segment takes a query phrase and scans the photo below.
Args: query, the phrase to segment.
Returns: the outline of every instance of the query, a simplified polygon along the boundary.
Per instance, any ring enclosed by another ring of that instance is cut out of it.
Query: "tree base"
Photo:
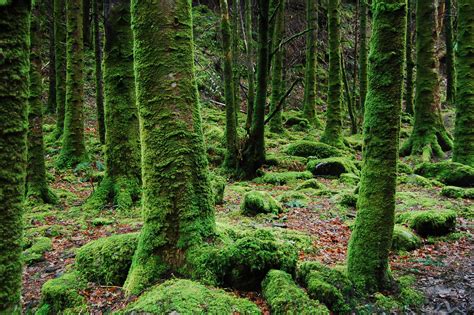
[[[404,143],[400,149],[400,156],[417,155],[421,156],[422,161],[426,162],[430,161],[434,157],[443,157],[445,156],[444,152],[451,150],[453,146],[452,137],[448,134],[446,130],[440,130],[432,133],[428,135],[419,135],[413,132],[409,139]]]
[[[57,196],[52,190],[47,187],[36,188],[28,187],[28,189],[27,198],[32,201],[37,201],[42,202],[48,204],[57,204],[58,200]]]

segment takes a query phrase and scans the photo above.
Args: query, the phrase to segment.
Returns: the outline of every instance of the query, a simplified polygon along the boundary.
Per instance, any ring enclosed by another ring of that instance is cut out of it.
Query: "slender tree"
[[[83,12],[82,16],[83,22],[82,21],[83,27],[83,40],[84,44],[87,48],[91,46],[91,5],[93,0],[82,0],[83,4]]]
[[[27,122],[29,57],[30,0],[17,0],[0,3],[0,79],[0,129],[0,267],[0,314],[21,314],[20,295],[22,272],[22,248],[21,243],[23,227],[22,219],[27,157]]]
[[[407,0],[407,20],[406,45],[406,68],[405,101],[405,112],[413,116],[414,112],[413,95],[414,91],[414,87],[413,76],[415,64],[413,58],[413,8],[414,0]]]
[[[232,57],[233,69],[232,67],[233,75],[233,81],[234,89],[233,87],[234,99],[234,106],[236,109],[234,112],[236,123],[238,126],[238,111],[240,107],[240,73],[238,65],[239,53],[239,19],[240,15],[239,13],[240,9],[239,0],[232,0]]]
[[[252,33],[253,35],[252,14],[252,0],[245,0],[245,29],[246,55],[247,53],[246,60],[248,86],[247,107],[246,128],[249,131],[252,123],[253,109],[255,99],[255,89],[254,58],[254,43]]]
[[[67,49],[66,88],[66,102],[65,111],[64,128],[61,153],[58,159],[58,165],[62,167],[74,166],[87,160],[87,154],[85,146],[84,137],[83,104],[84,100],[83,91],[83,57],[84,53],[83,51],[82,10],[82,0],[66,0],[67,24],[67,41],[66,45]]]
[[[144,223],[128,277],[124,285],[126,292],[130,294],[136,294],[165,275],[182,270],[187,261],[186,253],[190,248],[202,244],[213,237],[215,228],[214,211],[211,200],[207,163],[202,132],[200,110],[194,71],[194,49],[192,27],[191,0],[175,0],[150,2],[141,0],[132,0],[131,10],[134,41],[135,74],[137,97],[140,118],[143,185],[143,207]]]
[[[439,63],[435,51],[435,44],[438,37],[437,26],[437,12],[435,4],[433,0],[419,0],[416,4],[416,80],[415,107],[415,116],[414,127],[409,139],[402,146],[400,153],[403,155],[411,154],[416,155],[421,155],[423,160],[428,160],[433,156],[444,156],[443,151],[449,151],[452,147],[452,141],[444,126],[441,116],[438,65]]]
[[[458,33],[456,61],[457,78],[456,83],[456,97],[455,101],[456,105],[455,133],[454,142],[453,161],[458,162],[474,167],[474,71],[474,0],[458,0]]]
[[[364,123],[364,145],[362,175],[357,206],[357,214],[355,228],[350,240],[348,255],[348,274],[357,287],[372,292],[389,288],[392,282],[388,262],[394,223],[396,180],[398,152],[404,57],[404,40],[406,25],[406,0],[373,0],[373,30],[370,48],[369,80]]]
[[[341,4],[340,0],[336,0],[328,2],[329,35],[329,67],[328,90],[328,103],[326,116],[327,116],[326,126],[321,141],[328,144],[338,147],[343,146],[342,126],[341,99],[342,86],[341,79],[341,60],[340,45],[341,41],[340,28],[340,22],[339,13]]]
[[[56,109],[56,79],[55,48],[54,22],[54,0],[50,0],[47,2],[48,16],[48,24],[49,55],[48,75],[49,79],[49,87],[47,107],[46,108],[48,113],[55,113]]]
[[[455,104],[455,92],[456,86],[455,77],[456,79],[455,71],[455,67],[453,43],[453,35],[452,0],[445,0],[445,5],[444,26],[444,30],[446,50],[446,99],[447,103],[451,106]]]
[[[359,60],[359,81],[360,99],[359,108],[361,117],[364,117],[364,106],[366,97],[368,81],[367,76],[367,42],[368,34],[367,36],[368,20],[368,10],[369,12],[368,0],[360,0],[360,10],[359,14],[360,22],[359,45],[360,43]]]
[[[105,144],[105,131],[104,106],[103,87],[102,64],[102,41],[100,37],[100,20],[99,13],[100,15],[98,0],[92,0],[93,26],[94,43],[95,65],[95,76],[96,98],[97,117],[98,125],[98,131],[100,143]]]
[[[304,84],[305,88],[304,90],[303,113],[304,117],[308,119],[316,128],[321,126],[319,119],[316,115],[317,87],[316,77],[317,61],[317,45],[318,23],[318,7],[317,0],[306,0],[306,10],[307,28],[309,31],[306,36],[306,54],[305,77]]]
[[[64,128],[65,105],[66,99],[66,25],[65,4],[65,0],[54,0],[54,31],[55,51],[56,95],[56,129],[55,134],[58,139],[61,135],[62,136]]]
[[[27,182],[27,196],[31,198],[39,200],[46,203],[55,203],[57,199],[53,192],[49,189],[47,181],[44,154],[44,147],[42,126],[43,124],[43,105],[42,96],[43,90],[41,72],[42,65],[41,58],[41,41],[40,14],[38,13],[32,17],[30,32],[31,32],[30,70],[29,74],[30,78],[28,116],[29,127],[28,130],[28,163],[26,184]]]
[[[284,36],[285,26],[285,0],[280,0],[280,1],[275,13],[275,24],[272,41],[273,42],[272,49],[275,53],[272,60],[272,73],[271,80],[272,89],[270,105],[270,112],[276,111],[276,112],[270,121],[270,131],[279,133],[283,131],[282,124],[282,106],[277,107],[285,93],[284,69],[284,62],[285,52],[284,45],[281,45]]]

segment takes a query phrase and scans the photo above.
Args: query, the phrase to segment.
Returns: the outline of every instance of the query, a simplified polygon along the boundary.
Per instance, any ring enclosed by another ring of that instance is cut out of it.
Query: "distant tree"
[[[458,0],[458,18],[456,68],[457,77],[456,84],[456,99],[455,97],[456,110],[455,131],[454,142],[453,161],[462,163],[474,167],[474,69],[474,0]]]
[[[66,25],[65,4],[65,0],[54,0],[54,7],[53,11],[54,15],[54,29],[55,63],[56,85],[56,128],[55,133],[57,139],[62,136],[64,128],[65,105],[66,99]]]
[[[239,33],[240,3],[239,5],[240,0],[232,0],[232,53],[233,73],[233,81],[234,89],[233,87],[234,97],[234,105],[235,109],[234,114],[236,122],[235,122],[238,126],[238,111],[240,108],[240,73],[238,65],[240,49],[239,51]]]
[[[134,62],[137,97],[140,118],[143,185],[143,217],[144,223],[130,270],[124,288],[128,294],[136,294],[166,275],[182,270],[187,262],[187,253],[190,248],[201,245],[214,236],[215,224],[208,174],[208,166],[204,146],[200,112],[194,69],[194,48],[192,28],[191,0],[172,0],[151,2],[140,0],[132,0],[131,5],[132,27],[134,38]]]
[[[67,57],[66,80],[66,99],[64,125],[61,153],[58,159],[58,165],[61,167],[69,167],[88,160],[84,139],[84,124],[83,109],[84,105],[83,84],[83,71],[84,63],[82,19],[82,0],[67,0],[66,4],[67,20],[67,30],[66,49]]]
[[[455,60],[453,45],[453,23],[452,0],[445,0],[444,28],[445,41],[446,49],[446,100],[449,105],[455,105],[455,92],[456,86],[455,77],[456,79],[455,70]]]
[[[342,103],[341,94],[342,90],[341,73],[341,58],[340,47],[341,43],[340,24],[340,19],[339,14],[341,4],[340,0],[336,0],[328,2],[329,38],[329,67],[327,111],[326,116],[327,117],[325,130],[321,140],[323,142],[338,147],[343,147],[341,101]]]
[[[413,58],[413,8],[414,0],[407,0],[407,29],[405,43],[406,41],[406,68],[405,101],[405,112],[411,115],[414,115],[414,108],[413,99],[414,87],[413,76],[415,64]]]
[[[93,0],[82,0],[83,4],[83,12],[82,16],[83,22],[82,21],[83,29],[83,38],[84,46],[89,47],[91,46],[91,5]]]
[[[28,83],[29,63],[29,44],[30,8],[31,2],[27,0],[18,0],[0,4],[0,79],[0,129],[0,269],[0,314],[21,314],[21,308],[20,294],[22,275],[22,243],[23,221],[22,217],[27,159],[27,113],[29,89]]]
[[[100,13],[98,0],[92,0],[93,31],[94,44],[95,64],[95,76],[96,98],[97,119],[99,139],[101,144],[105,144],[105,131],[104,106],[103,87],[102,64],[102,44],[100,28]]]
[[[373,30],[370,48],[368,80],[369,79],[365,110],[363,163],[355,227],[350,240],[348,254],[348,275],[356,286],[370,292],[378,291],[390,288],[392,280],[389,269],[388,262],[394,224],[396,180],[397,169],[403,70],[404,60],[404,41],[406,22],[406,0],[373,0]]]
[[[367,35],[369,7],[368,2],[370,0],[360,0],[360,10],[359,14],[360,24],[359,42],[360,46],[359,57],[359,76],[360,102],[359,106],[360,114],[363,118],[364,114],[364,106],[366,97],[368,81],[367,76],[367,41],[368,35]]]
[[[415,117],[413,130],[409,138],[403,145],[399,154],[406,155],[420,155],[424,161],[428,160],[433,156],[444,156],[443,151],[451,150],[452,146],[451,136],[447,133],[442,119],[440,105],[440,86],[438,70],[439,63],[436,55],[435,44],[438,38],[437,25],[437,11],[436,6],[433,0],[421,0],[416,2],[416,71]]]
[[[246,129],[250,130],[251,125],[252,121],[253,111],[255,100],[255,84],[254,61],[254,43],[252,33],[253,35],[252,14],[252,0],[245,0],[245,31],[246,53],[246,61],[247,75],[248,85],[247,108]]]
[[[56,79],[55,48],[54,22],[54,0],[47,0],[47,9],[48,21],[47,26],[49,45],[49,56],[48,73],[49,85],[48,100],[46,109],[49,114],[55,113],[56,109]]]

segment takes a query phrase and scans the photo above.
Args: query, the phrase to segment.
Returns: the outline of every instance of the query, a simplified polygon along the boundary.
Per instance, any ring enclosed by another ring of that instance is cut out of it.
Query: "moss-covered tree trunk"
[[[240,9],[239,0],[232,0],[232,51],[233,75],[233,79],[234,105],[235,109],[234,113],[235,119],[235,124],[238,125],[238,112],[240,108],[240,73],[238,65],[239,61],[239,25]]]
[[[98,0],[92,0],[93,28],[94,45],[95,63],[95,76],[96,98],[97,119],[98,127],[98,131],[100,143],[105,144],[105,129],[104,106],[103,87],[102,64],[102,43],[100,35],[100,14]]]
[[[285,27],[285,1],[281,0],[275,12],[275,25],[272,40],[273,45],[272,49],[275,53],[272,60],[272,67],[271,80],[272,90],[270,104],[270,112],[276,111],[270,121],[270,131],[279,133],[283,131],[282,122],[282,106],[279,106],[281,100],[285,93],[284,69],[283,68],[284,64],[285,52],[284,46],[279,44],[283,42]]]
[[[338,147],[343,146],[342,124],[341,91],[342,93],[341,72],[340,47],[341,43],[340,24],[340,20],[339,13],[341,4],[341,0],[336,0],[328,2],[329,38],[329,68],[327,110],[326,116],[327,118],[324,133],[321,139],[322,142]]]
[[[226,127],[225,131],[226,137],[226,144],[225,167],[231,170],[237,168],[238,156],[238,150],[237,129],[235,115],[236,117],[236,108],[235,103],[236,99],[234,91],[235,85],[234,86],[233,58],[232,35],[230,22],[228,5],[227,0],[220,0],[221,20],[221,26],[223,51],[224,71],[223,75],[224,79],[225,104],[226,114]]]
[[[130,19],[130,0],[105,0],[104,5],[104,25],[105,35],[104,58],[105,117],[105,155],[106,173],[98,188],[85,204],[86,209],[94,211],[100,210],[104,205],[111,201],[116,205],[119,211],[129,211],[139,196],[141,179],[138,111],[136,106],[135,87],[133,64],[133,38]]]
[[[306,57],[305,72],[304,87],[303,115],[314,127],[320,127],[321,123],[316,115],[317,89],[316,75],[317,73],[317,45],[318,23],[318,9],[317,0],[306,0],[306,10],[307,28],[309,31],[306,36]]]
[[[54,32],[55,50],[56,96],[56,129],[55,134],[58,139],[61,135],[62,136],[64,128],[64,124],[66,92],[66,25],[65,4],[65,0],[54,0]]]
[[[183,272],[187,261],[186,252],[194,246],[201,245],[214,236],[215,222],[208,176],[208,166],[204,146],[198,97],[194,71],[194,53],[192,29],[191,0],[148,1],[132,0],[132,28],[134,36],[134,62],[137,97],[140,120],[143,185],[143,215],[144,223],[128,277],[124,286],[127,294],[135,294],[169,274]]]
[[[456,71],[457,75],[456,86],[456,113],[454,142],[453,161],[462,163],[474,167],[474,69],[474,0],[458,0],[458,33],[456,61]]]
[[[455,104],[455,91],[456,87],[455,80],[456,77],[455,72],[455,67],[453,43],[453,30],[452,7],[452,0],[445,0],[444,28],[445,41],[446,49],[446,100],[448,105],[451,106]]]
[[[43,124],[43,105],[42,96],[43,92],[41,72],[42,64],[41,60],[40,15],[32,16],[31,27],[30,73],[29,71],[30,78],[28,116],[29,127],[28,130],[28,148],[27,187],[27,196],[31,198],[39,200],[46,203],[54,203],[57,197],[49,190],[46,177],[46,172],[44,155],[44,147],[42,126]]]
[[[48,100],[46,109],[49,114],[55,113],[56,109],[56,79],[55,50],[54,27],[54,0],[48,0],[47,4],[48,18],[47,29],[48,27],[49,51],[49,58],[48,71],[49,85]]]
[[[437,13],[436,6],[433,0],[421,0],[416,2],[416,71],[415,116],[414,127],[409,139],[403,145],[400,152],[403,155],[421,155],[422,159],[426,161],[433,156],[444,156],[443,151],[449,151],[452,147],[452,141],[444,126],[441,114],[440,103],[440,83],[438,71],[438,67],[439,63],[436,55],[435,44],[438,37],[437,26]]]
[[[252,12],[252,0],[245,0],[245,23],[246,29],[245,36],[247,45],[246,46],[247,52],[246,61],[247,75],[248,85],[247,106],[246,129],[249,131],[252,123],[253,109],[255,99],[255,85],[254,62],[254,43],[252,33],[253,35]]]
[[[30,1],[24,0],[18,0],[4,4],[0,4],[0,79],[0,138],[0,269],[0,314],[21,314],[20,295],[22,272],[22,264],[21,259],[22,249],[21,242],[23,226],[22,218],[27,156],[27,114],[29,87],[28,88],[29,55]]]
[[[91,2],[95,0],[82,0],[83,4],[83,12],[82,16],[83,22],[82,21],[83,29],[83,40],[84,44],[87,48],[91,46],[91,4],[93,5]]]
[[[257,72],[257,85],[252,124],[248,138],[244,146],[240,163],[241,176],[247,178],[251,178],[256,176],[256,171],[262,166],[265,161],[265,151],[264,130],[265,113],[268,79],[269,55],[269,1],[265,0],[258,0],[259,17]]]
[[[391,286],[391,278],[388,262],[394,224],[396,180],[397,168],[404,57],[404,46],[406,23],[406,0],[373,0],[373,30],[370,48],[369,80],[364,123],[364,142],[363,163],[355,227],[349,244],[348,259],[348,275],[357,287],[372,292],[383,290]]]
[[[360,48],[359,55],[359,82],[360,100],[359,107],[360,115],[363,119],[364,115],[364,107],[367,91],[368,80],[367,77],[367,44],[368,12],[369,8],[368,4],[368,0],[360,0],[360,30],[359,37]]]
[[[413,76],[415,64],[413,58],[413,8],[414,0],[407,0],[407,29],[405,43],[406,41],[406,68],[405,101],[405,112],[411,115],[415,114],[414,113],[414,108],[413,99],[414,87]]]
[[[84,63],[82,19],[83,8],[82,7],[82,0],[66,0],[67,24],[66,53],[67,60],[66,71],[66,103],[65,110],[64,127],[61,152],[57,162],[60,167],[69,167],[88,160],[84,139],[84,120],[83,113],[84,109],[83,80],[83,71]]]

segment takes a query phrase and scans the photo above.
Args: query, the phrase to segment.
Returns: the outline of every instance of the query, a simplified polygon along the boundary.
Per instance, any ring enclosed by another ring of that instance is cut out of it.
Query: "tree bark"
[[[54,37],[55,45],[56,89],[56,129],[55,134],[57,139],[62,136],[64,128],[65,105],[66,99],[66,26],[65,3],[66,0],[54,0]]]
[[[452,0],[445,0],[444,28],[445,33],[446,57],[446,99],[448,106],[453,106],[455,103],[455,92],[456,86],[455,77],[456,79],[455,70],[455,66],[453,44],[453,33],[452,4]]]
[[[360,45],[359,58],[359,68],[360,66],[359,75],[360,103],[359,105],[360,115],[364,118],[364,107],[367,91],[368,82],[367,75],[367,59],[368,57],[367,52],[367,48],[368,40],[367,42],[368,13],[369,7],[367,3],[368,0],[360,0],[360,37],[359,41]]]
[[[255,89],[254,58],[254,43],[252,33],[253,33],[252,10],[252,0],[245,0],[245,20],[246,32],[245,34],[247,46],[247,58],[246,62],[248,82],[247,112],[246,123],[246,129],[250,130],[251,125],[255,100]]]
[[[405,97],[405,112],[411,115],[414,115],[414,109],[413,98],[414,88],[413,75],[415,64],[413,58],[413,8],[414,0],[407,0],[407,21],[406,44],[406,74]]]
[[[97,118],[99,139],[101,144],[105,144],[105,135],[106,131],[104,117],[104,107],[103,86],[102,63],[102,43],[100,35],[100,31],[99,8],[98,0],[92,0],[93,20],[94,49],[95,57],[95,76],[96,98]]]
[[[47,5],[48,9],[48,23],[49,45],[49,62],[48,69],[49,85],[48,100],[46,109],[49,114],[55,113],[56,109],[56,78],[55,51],[54,18],[54,0],[49,0]]]

